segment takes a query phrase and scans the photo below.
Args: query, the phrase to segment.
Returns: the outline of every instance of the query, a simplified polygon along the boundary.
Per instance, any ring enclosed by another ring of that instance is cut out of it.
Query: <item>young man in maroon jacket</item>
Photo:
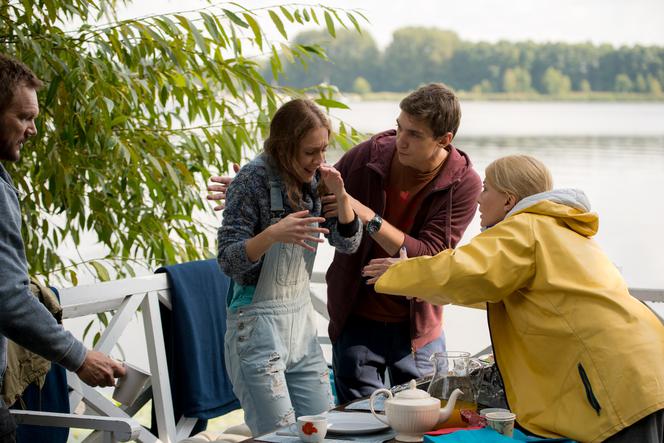
[[[445,341],[442,329],[442,308],[428,303],[375,293],[372,285],[365,285],[361,270],[372,258],[396,256],[403,247],[409,257],[435,254],[445,249],[455,247],[475,213],[481,182],[467,155],[450,144],[458,129],[461,115],[458,98],[443,84],[430,84],[420,88],[403,99],[400,104],[401,111],[396,121],[397,129],[378,134],[347,152],[335,166],[341,173],[353,207],[366,231],[358,252],[351,255],[336,253],[326,275],[328,288],[329,334],[333,344],[333,363],[336,389],[340,402],[344,403],[370,394],[384,384],[384,375],[387,369],[392,384],[400,384],[432,372],[433,368],[428,359],[431,353],[445,351]],[[333,196],[323,197],[326,218],[337,213]],[[224,191],[224,178],[212,178],[221,185],[210,185],[209,190]],[[223,192],[209,197],[214,200],[223,199]]]

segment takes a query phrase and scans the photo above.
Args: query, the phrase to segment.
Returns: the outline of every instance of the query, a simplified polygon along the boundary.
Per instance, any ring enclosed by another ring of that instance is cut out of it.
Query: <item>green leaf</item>
[[[331,15],[328,11],[325,11],[324,14],[326,25],[328,32],[332,37],[336,37],[336,32],[334,22]]]
[[[282,51],[282,53],[287,59],[290,63],[293,63],[294,61],[293,51],[291,49],[288,45],[281,43],[283,44],[280,44]]]
[[[78,286],[78,282],[77,273],[73,270],[69,270],[69,277],[71,282],[73,286]]]
[[[107,316],[105,312],[101,312],[103,313],[97,313],[97,317],[100,322],[105,326],[103,327],[108,327],[108,320]]]
[[[249,25],[233,12],[227,9],[222,9],[222,10],[227,17],[234,23],[239,26],[245,28],[249,28]]]
[[[223,38],[218,29],[217,23],[213,17],[207,13],[201,12],[200,14],[203,19],[205,23],[206,28],[213,40],[220,40]]]
[[[309,9],[311,17],[316,24],[320,24],[319,22],[314,8],[313,7]]]
[[[293,23],[294,21],[293,15],[283,6],[279,6],[280,9],[282,13],[282,15],[284,15],[289,22]]]
[[[108,272],[104,265],[96,261],[89,261],[90,265],[95,269],[97,276],[98,277],[100,281],[109,281],[110,277]]]
[[[118,126],[128,121],[129,117],[130,116],[125,115],[121,115],[116,117],[110,122],[110,126],[113,127]]]
[[[272,45],[272,55],[270,58],[271,69],[273,76],[275,80],[278,78],[279,73],[282,69],[281,61],[279,56],[274,45]]]
[[[262,49],[263,42],[262,35],[262,31],[260,27],[254,18],[248,13],[244,13],[243,15],[245,19],[251,28],[254,34],[254,37],[260,49]]]
[[[171,74],[171,78],[175,86],[179,88],[183,88],[187,86],[187,81],[185,77],[181,74],[179,72],[175,72]]]
[[[187,20],[189,24],[189,28],[195,40],[197,45],[203,54],[208,54],[208,45],[206,39],[202,35],[195,25],[189,20]]]
[[[83,339],[85,340],[90,329],[93,324],[93,323],[92,319],[86,326],[84,329],[83,334]]]
[[[322,106],[326,108],[351,109],[348,106],[341,102],[331,99],[322,97],[320,98],[315,99],[315,102]]]
[[[348,18],[352,23],[358,33],[362,34],[362,30],[355,16],[349,12],[346,12],[346,14]]]
[[[279,17],[274,11],[270,10],[269,9],[269,14],[274,24],[282,36],[287,39],[288,37],[285,29],[283,23]]]
[[[51,105],[56,95],[59,86],[62,80],[61,77],[56,75],[51,81],[49,85],[45,100],[43,106],[47,107]]]

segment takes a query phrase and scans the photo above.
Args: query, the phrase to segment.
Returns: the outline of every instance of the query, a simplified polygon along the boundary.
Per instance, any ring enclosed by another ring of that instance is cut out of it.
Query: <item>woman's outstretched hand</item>
[[[290,214],[266,229],[270,238],[274,242],[289,243],[298,245],[314,253],[316,249],[306,242],[322,243],[324,240],[314,235],[315,233],[324,234],[328,234],[330,230],[318,227],[318,224],[324,222],[326,218],[309,216],[309,211],[305,210]]]
[[[375,284],[378,279],[384,274],[391,265],[408,258],[405,246],[399,249],[399,258],[386,258],[372,259],[363,269],[361,274],[365,277],[369,277],[366,282],[366,284]]]

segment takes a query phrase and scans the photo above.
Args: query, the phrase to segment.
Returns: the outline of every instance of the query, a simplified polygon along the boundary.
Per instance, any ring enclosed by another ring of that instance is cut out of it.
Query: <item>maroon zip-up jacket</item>
[[[410,233],[404,236],[408,257],[436,254],[442,250],[456,246],[476,212],[477,200],[482,187],[481,180],[466,154],[449,145],[449,155],[439,173],[423,190],[426,194],[417,213]],[[355,198],[381,216],[384,214],[386,201],[385,182],[389,177],[390,164],[396,147],[396,131],[390,130],[378,134],[347,152],[335,166],[343,177],[346,191]],[[326,274],[328,293],[327,305],[330,317],[329,335],[333,343],[339,337],[349,316],[354,313],[356,301],[361,293],[374,291],[374,287],[366,284],[360,272],[371,258],[373,240],[365,234],[357,252],[349,255],[336,252],[333,261]],[[413,351],[421,348],[439,336],[442,323],[442,307],[412,299],[411,304],[411,341]]]

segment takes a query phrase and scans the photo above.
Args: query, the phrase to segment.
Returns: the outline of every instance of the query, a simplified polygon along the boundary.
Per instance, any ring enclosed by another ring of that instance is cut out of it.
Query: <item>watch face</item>
[[[379,231],[382,224],[382,219],[380,216],[376,215],[367,223],[366,228],[368,235],[372,235]]]

